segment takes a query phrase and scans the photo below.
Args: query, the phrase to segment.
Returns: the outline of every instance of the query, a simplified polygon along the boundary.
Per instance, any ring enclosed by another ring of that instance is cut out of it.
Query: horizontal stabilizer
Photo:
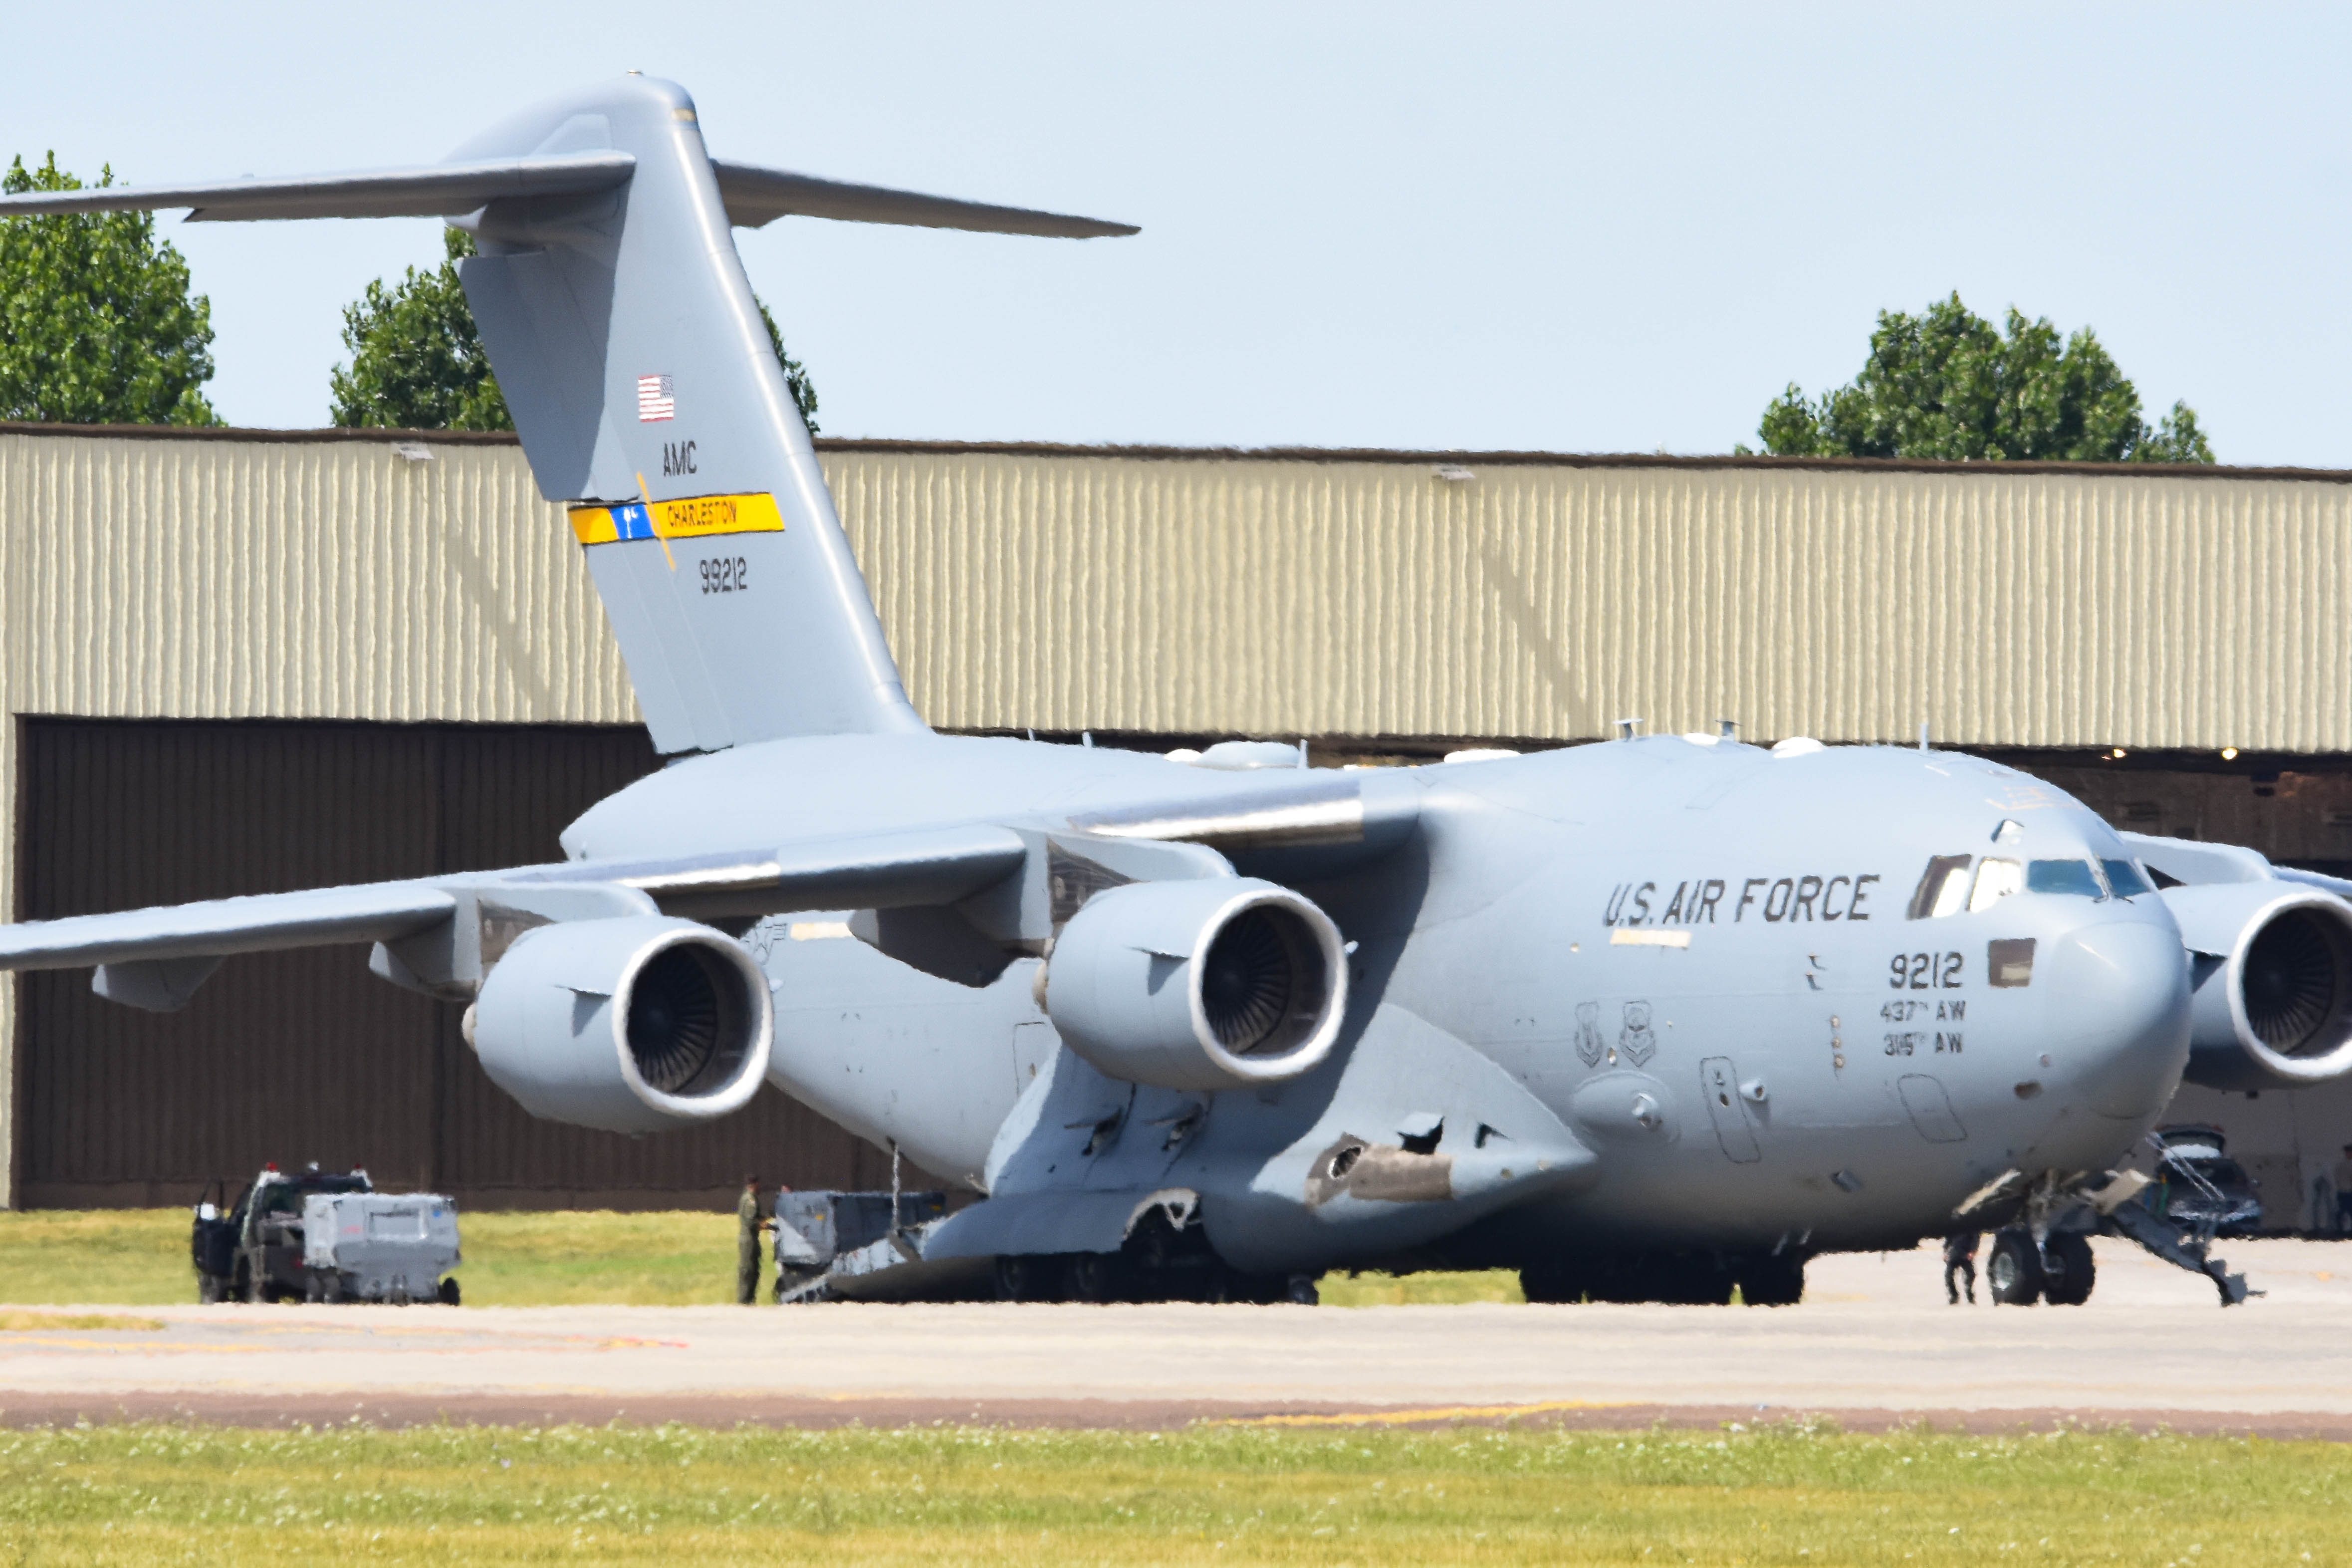
[[[1135,225],[1020,208],[1002,206],[839,181],[715,159],[712,167],[730,224],[757,228],[785,215],[806,215],[844,221],[1054,237],[1116,237],[1139,233]]]
[[[0,969],[34,970],[188,958],[401,938],[449,917],[457,901],[440,887],[413,882],[370,884],[259,895],[0,926]]]
[[[149,186],[123,185],[0,195],[0,216],[189,208],[192,221],[417,216],[447,216],[465,214],[499,198],[575,193],[612,188],[630,179],[636,161],[625,152],[598,151],[303,176]]]

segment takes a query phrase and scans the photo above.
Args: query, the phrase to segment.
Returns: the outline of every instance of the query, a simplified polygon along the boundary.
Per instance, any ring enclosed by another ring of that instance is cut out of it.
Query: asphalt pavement
[[[1202,1418],[1309,1422],[1536,1419],[1579,1426],[1781,1419],[1822,1412],[1853,1426],[1925,1418],[1983,1427],[2066,1419],[2352,1437],[2352,1245],[2242,1240],[2220,1249],[2266,1296],[2224,1310],[2209,1283],[2102,1239],[2095,1297],[2083,1308],[1947,1306],[1935,1250],[1817,1259],[1803,1304],[1785,1309],[1490,1305],[1403,1307],[976,1305],[525,1309],[247,1306],[101,1309],[163,1322],[162,1328],[0,1332],[0,1424],[175,1415],[240,1422],[608,1419],[828,1423],[942,1419],[1160,1427]]]

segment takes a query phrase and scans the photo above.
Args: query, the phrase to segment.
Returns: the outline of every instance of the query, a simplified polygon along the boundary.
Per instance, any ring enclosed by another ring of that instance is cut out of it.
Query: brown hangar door
[[[460,1009],[389,986],[366,973],[364,946],[230,958],[180,1013],[158,1016],[100,1000],[82,969],[19,976],[16,1032],[16,1204],[22,1207],[139,1207],[192,1202],[216,1177],[240,1183],[267,1161],[367,1166],[382,1184],[419,1184],[476,1207],[648,1207],[726,1205],[748,1171],[799,1187],[874,1187],[889,1182],[887,1155],[768,1087],[746,1110],[707,1128],[637,1140],[532,1120],[488,1081],[457,1032]],[[19,718],[16,920],[556,860],[560,829],[597,800],[651,770],[656,761],[641,727],[117,720]]]

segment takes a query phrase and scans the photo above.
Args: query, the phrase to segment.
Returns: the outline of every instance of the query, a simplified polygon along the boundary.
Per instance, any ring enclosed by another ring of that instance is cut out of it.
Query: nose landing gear
[[[1987,1264],[1987,1285],[1995,1305],[2030,1305],[2041,1299],[2053,1305],[2082,1305],[2089,1300],[2095,1280],[2095,1263],[2086,1236],[2075,1231],[2053,1232],[2038,1249],[2030,1230],[2014,1227],[1996,1232]]]
[[[2148,1178],[2132,1172],[2043,1174],[2037,1181],[2014,1169],[1988,1185],[1954,1212],[1962,1223],[2004,1212],[2021,1222],[1997,1230],[1987,1266],[1987,1283],[1996,1304],[2029,1305],[2039,1300],[2056,1305],[2082,1305],[2091,1295],[2095,1273],[2085,1229],[2054,1228],[2061,1219],[2087,1210],[2097,1233],[2126,1238],[2162,1260],[2208,1278],[2215,1285],[2221,1306],[2239,1304],[2253,1294],[2243,1275],[2230,1273],[2223,1260],[2209,1256],[2213,1232],[2210,1225],[2184,1225],[2156,1214],[2141,1196]]]

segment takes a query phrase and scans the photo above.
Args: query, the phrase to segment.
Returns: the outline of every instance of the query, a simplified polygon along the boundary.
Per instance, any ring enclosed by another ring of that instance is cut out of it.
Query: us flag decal
[[[640,422],[667,421],[675,418],[674,378],[667,374],[646,374],[637,378],[637,404]]]

